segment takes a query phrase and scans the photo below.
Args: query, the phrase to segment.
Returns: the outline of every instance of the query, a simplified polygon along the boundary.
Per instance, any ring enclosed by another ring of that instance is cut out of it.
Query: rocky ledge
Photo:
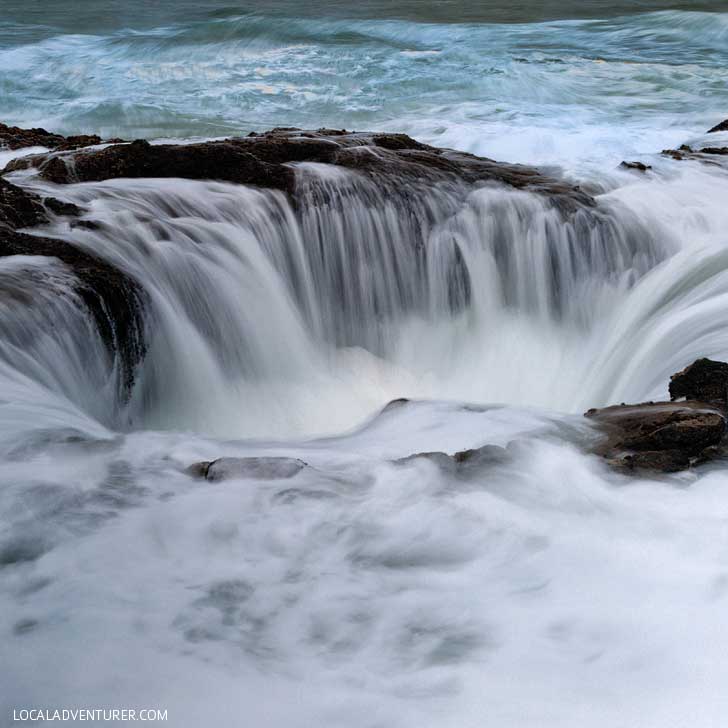
[[[0,146],[13,150],[22,148],[39,146],[57,150],[70,150],[102,143],[102,139],[96,135],[81,135],[65,137],[61,135],[49,132],[42,128],[25,129],[0,123]],[[113,142],[122,140],[109,140]]]
[[[35,167],[43,179],[60,184],[111,179],[152,177],[161,178],[210,179],[282,190],[293,194],[295,183],[295,171],[291,164],[303,162],[324,163],[376,176],[378,180],[397,180],[458,181],[469,185],[493,181],[518,189],[526,189],[545,195],[566,211],[595,206],[595,201],[577,187],[546,175],[531,167],[507,164],[457,151],[432,147],[418,142],[403,134],[361,133],[327,129],[312,131],[289,128],[280,128],[246,137],[189,144],[151,144],[144,140],[112,145],[99,149],[68,149],[68,145],[59,145],[54,152],[17,158],[8,164],[4,172]]]
[[[615,468],[625,471],[648,471],[671,472],[680,471],[723,455],[726,436],[726,418],[728,411],[728,364],[703,358],[696,361],[684,370],[672,376],[669,387],[671,401],[612,406],[600,409],[591,409],[585,414],[604,435],[593,450]]]
[[[704,163],[713,164],[719,163],[721,157],[728,156],[728,147],[703,147],[698,149],[694,149],[687,145],[682,145],[677,149],[669,149],[663,150],[662,155],[667,156],[679,161],[690,159],[698,160]]]

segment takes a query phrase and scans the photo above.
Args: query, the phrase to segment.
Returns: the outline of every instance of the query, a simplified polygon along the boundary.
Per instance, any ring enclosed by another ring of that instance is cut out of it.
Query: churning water
[[[578,447],[590,433],[580,414],[587,406],[664,397],[668,376],[700,356],[728,359],[728,167],[659,157],[659,149],[684,143],[728,145],[728,133],[705,136],[705,130],[728,115],[728,14],[723,2],[607,3],[427,3],[272,3],[266,8],[189,2],[40,4],[4,0],[0,22],[0,120],[70,133],[191,138],[285,126],[387,129],[499,159],[548,165],[595,194],[599,204],[566,220],[537,194],[498,187],[384,186],[354,172],[310,163],[296,167],[298,206],[281,193],[214,182],[128,179],[57,187],[23,171],[11,181],[81,205],[98,225],[87,229],[57,218],[46,231],[109,260],[139,281],[149,297],[145,315],[147,351],[128,398],[110,382],[106,349],[60,261],[15,255],[0,261],[0,639],[7,657],[0,668],[0,726],[20,707],[166,707],[171,726],[346,726],[352,728],[719,726],[728,722],[728,658],[723,640],[728,622],[728,476],[722,465],[663,480],[624,480]],[[289,481],[238,480],[205,485],[182,472],[194,461],[260,454],[298,457],[310,465]],[[424,451],[452,452],[486,444],[509,445],[508,459],[458,477],[421,458],[395,465],[391,460]],[[616,170],[624,157],[651,164],[647,175]],[[380,412],[397,396],[416,401]],[[21,153],[0,152],[0,164]]]

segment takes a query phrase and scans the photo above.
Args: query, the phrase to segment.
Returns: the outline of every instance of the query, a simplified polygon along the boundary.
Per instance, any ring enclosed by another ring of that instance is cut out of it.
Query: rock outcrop
[[[728,118],[713,127],[707,133],[713,133],[717,132],[728,131]]]
[[[403,134],[360,133],[331,130],[307,131],[285,128],[245,137],[183,145],[151,144],[143,140],[96,149],[26,156],[12,161],[5,172],[37,166],[41,177],[58,184],[119,178],[170,177],[218,180],[282,190],[291,194],[294,188],[295,173],[291,163],[302,162],[325,163],[374,175],[379,179],[446,181],[460,181],[467,184],[497,182],[518,189],[526,189],[545,195],[565,211],[596,205],[592,198],[575,186],[543,174],[534,168],[503,163],[461,152],[427,146]]]
[[[619,166],[623,169],[632,170],[642,172],[646,172],[652,169],[652,167],[641,162],[637,161],[622,161]]]
[[[670,396],[673,401],[683,398],[690,400],[696,400],[710,403],[725,411],[728,400],[728,363],[702,358],[697,360],[680,372],[672,375],[669,385]]]
[[[728,147],[706,147],[695,149],[687,145],[682,145],[677,149],[667,149],[662,151],[663,156],[668,156],[676,160],[681,161],[687,159],[692,159],[709,163],[717,163],[716,157],[720,157],[728,155]]]
[[[642,470],[668,472],[683,470],[721,455],[726,434],[726,413],[728,409],[728,364],[707,359],[700,359],[672,377],[669,387],[672,402],[652,402],[630,405],[620,405],[590,410],[585,414],[605,435],[593,450],[606,459],[610,465],[622,470]],[[684,401],[673,401],[685,397]]]
[[[101,143],[102,139],[96,135],[81,135],[65,137],[61,135],[52,133],[42,128],[25,129],[0,123],[0,146],[13,150],[23,148],[39,146],[57,150],[69,150]]]

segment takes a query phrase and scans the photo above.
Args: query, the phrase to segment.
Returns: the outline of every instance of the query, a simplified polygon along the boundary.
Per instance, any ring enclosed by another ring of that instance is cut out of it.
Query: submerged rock
[[[486,445],[479,448],[465,450],[457,452],[452,455],[438,451],[417,453],[392,461],[399,466],[409,464],[419,459],[425,459],[431,462],[445,472],[462,476],[467,476],[484,468],[509,462],[511,456],[507,449],[499,446],[491,445]]]
[[[224,457],[213,461],[206,461],[195,463],[186,468],[185,472],[193,477],[206,479],[211,482],[216,482],[233,479],[252,479],[263,480],[286,479],[291,478],[308,465],[298,458],[280,457],[245,457],[241,458],[229,457]]]
[[[593,451],[606,458],[610,465],[625,470],[649,470],[663,472],[679,471],[721,455],[726,432],[726,385],[728,381],[728,364],[703,358],[671,377],[670,394],[673,400],[688,396],[687,400],[680,402],[652,402],[630,405],[623,404],[599,409],[591,409],[586,414],[605,435]]]

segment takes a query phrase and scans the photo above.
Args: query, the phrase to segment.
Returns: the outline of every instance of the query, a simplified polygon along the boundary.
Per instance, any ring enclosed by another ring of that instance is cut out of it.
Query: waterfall
[[[36,191],[57,195],[86,209],[89,223],[71,226],[61,217],[46,232],[104,258],[138,282],[150,298],[144,313],[147,347],[128,402],[119,401],[102,376],[108,357],[73,295],[52,293],[64,287],[62,266],[47,291],[49,299],[6,319],[13,330],[29,332],[25,317],[34,316],[32,330],[44,332],[22,356],[35,359],[29,368],[19,360],[17,334],[7,337],[2,360],[114,429],[183,428],[226,436],[319,433],[352,426],[392,398],[404,396],[530,405],[574,412],[618,398],[648,396],[665,373],[660,343],[645,351],[656,326],[677,327],[665,306],[685,307],[687,297],[715,296],[723,264],[720,253],[699,261],[688,255],[666,264],[686,243],[662,218],[659,208],[648,214],[618,190],[601,194],[597,207],[565,211],[537,192],[448,181],[395,181],[318,163],[297,163],[295,195],[222,183],[175,180],[122,180],[55,187],[23,172],[19,179]],[[684,343],[671,349],[670,366],[679,366],[702,351],[705,323],[679,329]],[[692,292],[648,304],[645,292],[677,268],[685,283]],[[653,193],[666,208],[681,187],[667,184]],[[637,363],[641,372],[636,382],[624,373]],[[697,241],[713,240],[696,226]],[[31,276],[18,286],[35,287]]]

